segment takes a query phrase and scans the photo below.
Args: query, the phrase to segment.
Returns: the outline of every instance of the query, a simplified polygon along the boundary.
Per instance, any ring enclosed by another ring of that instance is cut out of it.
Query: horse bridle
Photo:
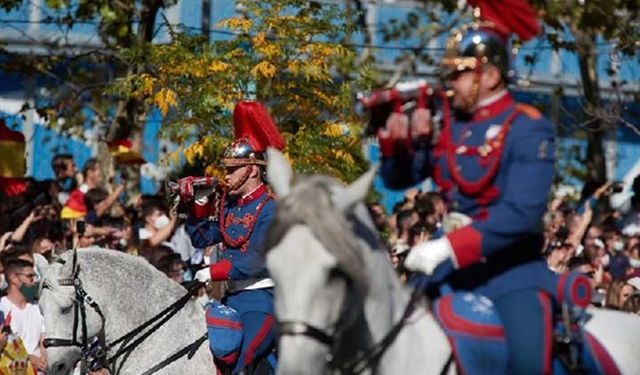
[[[80,267],[77,263],[77,250],[72,250],[74,251],[72,267],[72,274],[70,278],[62,279],[57,280],[60,286],[74,286],[74,292],[73,307],[74,311],[73,334],[72,339],[52,338],[47,338],[42,341],[45,348],[54,347],[81,347],[81,369],[83,373],[86,371],[87,361],[89,354],[90,344],[88,335],[86,313],[86,305],[90,306],[101,318],[101,328],[97,336],[101,346],[105,346],[104,330],[105,324],[105,318],[97,302],[84,290],[82,282],[79,277]],[[78,327],[81,326],[82,333],[81,342],[78,338]],[[46,282],[42,288],[47,288]]]
[[[344,317],[348,304],[344,302],[341,314],[336,323],[330,325],[335,328],[334,333],[330,334],[323,330],[303,321],[284,321],[278,322],[278,334],[281,336],[305,336],[313,339],[326,346],[330,349],[330,353],[326,359],[328,367],[335,372],[341,374],[357,375],[363,372],[368,368],[374,366],[398,335],[415,309],[417,302],[424,296],[420,290],[415,290],[410,299],[401,318],[379,342],[373,345],[356,357],[341,362],[337,362],[335,352],[337,348],[337,340],[341,333],[345,331],[348,327],[348,321]],[[347,300],[348,293],[345,293],[345,299]]]
[[[187,293],[172,304],[148,320],[126,334],[110,343],[106,342],[104,329],[106,321],[103,313],[98,304],[84,289],[79,276],[80,267],[77,261],[77,250],[73,249],[72,277],[58,280],[59,286],[75,286],[73,335],[72,339],[48,338],[43,340],[44,348],[55,347],[81,347],[81,373],[86,375],[90,349],[90,345],[87,326],[85,305],[89,305],[101,318],[101,328],[97,336],[101,349],[97,356],[103,368],[107,368],[114,363],[120,357],[129,355],[141,343],[177,313],[191,298],[203,284],[198,282],[191,285]],[[207,340],[208,334],[205,334],[191,343],[144,372],[144,375],[150,375],[167,366],[181,357],[187,355],[190,360],[203,342]],[[115,354],[107,359],[106,354],[110,349],[122,343],[122,345]],[[78,341],[77,332],[80,325],[82,330],[82,340]],[[112,375],[119,371],[111,371]],[[57,260],[64,264],[64,260]],[[47,287],[46,282],[43,287]]]

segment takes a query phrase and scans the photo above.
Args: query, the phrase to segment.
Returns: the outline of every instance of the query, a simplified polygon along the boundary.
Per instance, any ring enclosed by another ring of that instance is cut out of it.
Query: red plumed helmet
[[[260,103],[252,101],[242,101],[236,105],[233,115],[234,135],[234,141],[225,151],[223,157],[222,162],[225,167],[252,164],[266,165],[266,160],[265,153],[268,147],[272,147],[281,150],[285,148],[285,143],[267,109]]]

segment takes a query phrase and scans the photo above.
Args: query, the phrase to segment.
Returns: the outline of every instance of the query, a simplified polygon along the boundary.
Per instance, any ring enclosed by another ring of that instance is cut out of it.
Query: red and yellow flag
[[[26,170],[25,147],[25,140],[24,136],[21,132],[12,130],[7,127],[4,119],[0,119],[0,190],[9,196],[18,195],[26,190],[26,185],[24,177]]]

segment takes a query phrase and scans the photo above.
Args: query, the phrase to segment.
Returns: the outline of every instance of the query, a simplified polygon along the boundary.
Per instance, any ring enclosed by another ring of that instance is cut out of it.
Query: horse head
[[[267,266],[275,282],[275,311],[280,325],[279,360],[279,373],[324,373],[324,369],[309,364],[327,363],[327,358],[337,353],[349,353],[343,348],[335,347],[356,321],[363,308],[362,303],[368,287],[368,276],[360,238],[353,231],[354,222],[348,218],[359,209],[366,211],[361,203],[376,173],[374,168],[346,188],[332,177],[317,175],[311,176],[291,187],[292,174],[291,167],[281,153],[269,149],[267,174],[279,199],[275,217],[272,223],[267,240]]]
[[[44,343],[47,348],[48,368],[47,373],[56,375],[70,373],[77,362],[81,359],[83,347],[91,343],[92,338],[100,336],[104,327],[104,318],[100,312],[89,306],[83,293],[87,294],[82,283],[83,275],[86,271],[79,259],[77,251],[67,251],[49,265],[44,262],[37,262],[37,267],[43,275],[41,295],[39,299],[39,305],[43,315],[46,329]]]

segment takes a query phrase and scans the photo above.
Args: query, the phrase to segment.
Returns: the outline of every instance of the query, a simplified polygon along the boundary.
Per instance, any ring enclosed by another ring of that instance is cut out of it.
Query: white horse
[[[167,277],[141,258],[106,249],[81,249],[76,252],[68,251],[50,265],[38,261],[37,266],[43,275],[43,288],[39,301],[44,318],[48,363],[47,373],[51,375],[69,374],[82,357],[82,345],[97,337],[109,344],[126,335],[186,295],[187,291],[181,286]],[[112,359],[120,349],[124,351],[110,362],[111,374],[215,374],[216,370],[206,337],[207,330],[203,308],[196,302],[186,296],[184,305],[179,309],[155,330],[150,325],[139,334],[117,343],[106,352],[106,359]]]
[[[312,176],[290,188],[292,170],[282,155],[269,150],[268,176],[280,201],[267,243],[267,266],[275,282],[275,312],[281,328],[278,374],[364,373],[369,374],[436,374],[456,371],[455,366],[450,366],[451,350],[447,338],[422,300],[413,312],[406,309],[410,300],[410,291],[401,285],[379,242],[377,234],[362,201],[375,174],[374,169],[346,188],[331,177]],[[640,346],[640,318],[615,311],[591,310],[592,318],[585,328],[599,338],[624,374],[640,374],[640,362],[637,351]],[[356,358],[362,359],[359,367],[355,366]],[[399,324],[406,312],[404,324]]]

